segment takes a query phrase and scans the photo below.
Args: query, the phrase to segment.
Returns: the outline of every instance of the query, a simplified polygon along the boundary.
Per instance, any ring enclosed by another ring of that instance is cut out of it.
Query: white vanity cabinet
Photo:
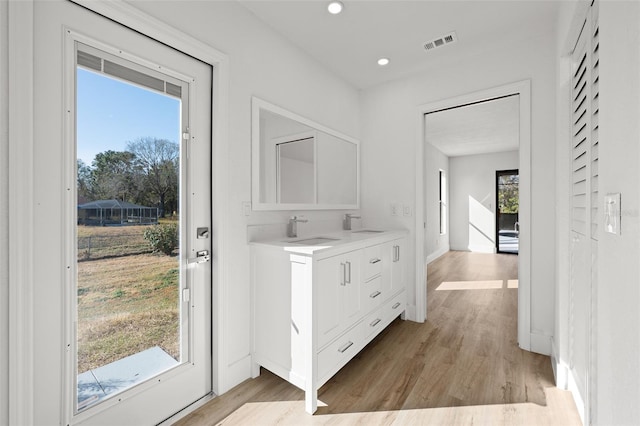
[[[317,409],[317,390],[361,350],[381,331],[406,310],[405,253],[406,231],[359,233],[346,231],[325,236],[335,239],[325,244],[306,246],[287,241],[251,242],[252,296],[252,350],[253,376],[257,377],[261,366],[305,390],[305,408],[311,414]]]

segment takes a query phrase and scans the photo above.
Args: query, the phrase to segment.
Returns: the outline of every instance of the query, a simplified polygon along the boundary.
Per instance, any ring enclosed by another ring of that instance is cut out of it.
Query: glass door
[[[198,132],[193,132],[193,110],[198,109],[201,117],[210,117],[211,68],[188,57],[183,70],[189,70],[195,61],[204,91],[195,92],[195,78],[127,56],[80,41],[70,32],[74,48],[75,141],[77,191],[75,286],[73,309],[75,344],[73,412],[77,419],[93,418],[112,422],[135,418],[134,406],[158,406],[159,421],[211,392],[211,278],[209,229],[211,221],[211,180],[210,125]]]
[[[519,177],[518,170],[496,171],[496,244],[498,253],[505,253],[518,254],[519,242],[519,182]]]

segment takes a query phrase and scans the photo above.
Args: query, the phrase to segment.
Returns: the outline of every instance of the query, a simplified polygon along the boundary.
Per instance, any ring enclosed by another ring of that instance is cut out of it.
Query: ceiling
[[[445,110],[425,115],[425,140],[449,157],[519,150],[519,96],[515,95],[495,100]]]
[[[538,33],[545,28],[553,32],[558,0],[502,0],[498,1],[424,0],[343,0],[345,7],[340,15],[332,15],[327,12],[328,0],[237,0],[261,20],[356,88],[363,89],[389,81],[410,76],[469,55],[479,54],[529,37],[533,29]],[[424,43],[446,34],[455,30],[459,41],[427,52],[423,47]],[[377,66],[377,59],[387,56],[392,62],[384,67]]]

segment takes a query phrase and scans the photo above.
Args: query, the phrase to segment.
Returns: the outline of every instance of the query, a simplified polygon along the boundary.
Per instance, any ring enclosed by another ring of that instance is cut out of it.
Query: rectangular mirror
[[[252,205],[254,210],[289,210],[359,209],[359,141],[262,100],[254,97],[252,103]]]

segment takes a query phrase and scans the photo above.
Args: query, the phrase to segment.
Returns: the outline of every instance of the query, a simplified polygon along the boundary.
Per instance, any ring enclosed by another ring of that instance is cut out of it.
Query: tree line
[[[143,137],[127,143],[124,151],[107,150],[96,155],[90,166],[81,160],[77,159],[77,184],[79,197],[83,198],[89,201],[115,199],[151,207],[158,207],[160,218],[179,210],[178,190],[179,174],[179,145],[168,140],[149,137]]]
[[[498,203],[501,213],[519,213],[519,175],[503,175],[499,176],[499,180]]]

